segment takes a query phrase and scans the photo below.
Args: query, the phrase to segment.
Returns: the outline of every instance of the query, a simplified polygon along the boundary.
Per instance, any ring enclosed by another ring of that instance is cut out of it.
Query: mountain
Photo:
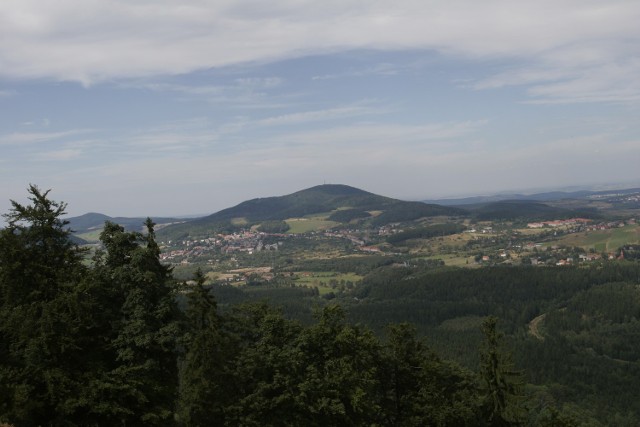
[[[328,212],[343,207],[372,209],[393,204],[395,200],[345,185],[325,184],[296,192],[285,196],[252,199],[195,221],[195,223],[204,222],[215,222],[231,220],[238,218],[243,218],[250,222],[270,220],[281,220],[319,213]]]
[[[253,199],[242,203],[234,207],[226,209],[204,218],[194,221],[194,223],[218,222],[242,218],[249,222],[256,222],[270,220],[282,220],[316,214],[325,213],[340,209],[344,209],[364,211],[383,211],[381,215],[392,216],[404,216],[403,220],[411,220],[426,216],[447,215],[459,215],[465,213],[460,209],[426,204],[419,202],[408,202],[377,195],[369,192],[345,185],[329,184],[324,184],[283,196]]]
[[[88,233],[102,229],[106,220],[108,221],[119,224],[129,231],[138,231],[142,230],[143,225],[147,217],[111,217],[104,214],[92,212],[75,217],[65,218],[69,223],[69,228],[76,234]],[[184,219],[168,218],[156,217],[152,219],[160,228],[165,225],[185,221]]]
[[[326,214],[326,219],[338,222],[348,222],[354,219],[370,217],[371,225],[381,225],[393,222],[409,221],[425,217],[444,215],[456,216],[466,215],[466,211],[459,208],[442,206],[417,202],[408,202],[378,195],[356,188],[345,185],[333,184],[324,184],[296,192],[289,195],[252,199],[205,217],[193,220],[183,224],[172,225],[162,230],[162,235],[177,238],[188,235],[201,234],[212,229],[233,228],[233,224],[240,224],[244,227],[270,221],[280,221],[312,215]],[[372,217],[371,212],[375,212],[376,216]],[[342,211],[348,211],[345,215]]]
[[[569,209],[561,207],[553,206],[534,200],[501,200],[501,201],[472,205],[464,205],[477,220],[522,220],[533,221],[561,219],[565,219],[573,217],[586,217],[591,218],[597,216],[597,211],[586,209]]]
[[[640,193],[640,188],[631,188],[627,189],[607,190],[590,191],[592,190],[568,191],[554,191],[529,194],[521,194],[517,193],[509,194],[499,194],[487,196],[475,196],[463,198],[439,199],[424,200],[423,203],[433,203],[445,206],[458,206],[478,204],[508,200],[548,201],[554,201],[568,199],[593,199],[608,196],[630,194]]]

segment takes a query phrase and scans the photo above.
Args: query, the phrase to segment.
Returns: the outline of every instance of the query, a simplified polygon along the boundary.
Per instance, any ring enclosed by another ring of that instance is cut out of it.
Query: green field
[[[346,282],[350,281],[355,284],[361,280],[362,276],[352,273],[321,272],[310,272],[306,273],[297,273],[297,276],[295,280],[296,284],[302,286],[304,285],[312,287],[314,286],[318,288],[320,295],[324,295],[335,290],[330,284],[334,279],[338,284],[343,281]]]
[[[311,218],[299,218],[289,219],[285,221],[291,228],[286,233],[293,234],[299,234],[308,232],[317,231],[328,229],[339,225],[339,222],[330,221],[316,217]]]
[[[76,234],[76,236],[85,240],[90,243],[94,243],[99,241],[100,233],[102,232],[102,228],[95,230],[93,230],[89,232],[78,234]]]
[[[623,227],[606,230],[601,230],[584,233],[573,234],[562,238],[556,243],[572,246],[577,246],[582,247],[587,250],[592,248],[597,252],[611,252],[626,244],[636,244],[640,243],[640,228],[636,225],[628,225]]]

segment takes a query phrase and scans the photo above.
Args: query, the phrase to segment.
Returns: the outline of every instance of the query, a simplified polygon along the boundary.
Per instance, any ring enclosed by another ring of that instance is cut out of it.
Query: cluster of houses
[[[626,225],[635,225],[636,221],[634,218],[623,220],[596,223],[592,220],[583,218],[574,218],[570,219],[527,223],[527,227],[534,229],[549,227],[547,228],[554,228],[565,227],[569,228],[578,226],[587,231],[605,230],[615,228],[622,227]]]
[[[540,228],[549,227],[554,228],[566,226],[584,225],[589,223],[592,220],[583,218],[572,218],[570,219],[562,220],[558,220],[538,222],[528,223],[527,226],[529,228]]]
[[[250,254],[257,252],[268,250],[277,250],[282,243],[265,244],[263,240],[267,233],[248,231],[242,231],[242,232],[195,240],[185,240],[178,242],[166,242],[165,248],[171,247],[177,249],[167,250],[163,251],[160,256],[161,261],[175,263],[188,264],[190,260],[217,252],[227,254],[235,252],[244,252]]]

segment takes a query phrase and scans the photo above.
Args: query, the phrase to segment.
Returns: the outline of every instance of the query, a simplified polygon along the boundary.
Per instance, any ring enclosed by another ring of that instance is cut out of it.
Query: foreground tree
[[[112,327],[106,331],[111,359],[102,380],[95,385],[102,390],[102,396],[106,396],[106,414],[126,425],[166,425],[172,423],[177,389],[177,343],[181,333],[180,323],[181,315],[176,304],[175,289],[170,268],[161,264],[152,220],[146,219],[147,233],[127,232],[119,225],[107,222],[100,237],[107,254],[99,254],[95,259],[94,278],[100,284],[102,304],[108,312],[102,320]]]
[[[490,316],[482,323],[482,329],[485,339],[481,353],[481,376],[484,386],[484,398],[485,416],[491,426],[517,426],[523,424],[524,414],[523,402],[524,396],[522,392],[523,380],[522,373],[514,369],[509,354],[502,349],[502,336],[497,330],[497,317]]]
[[[74,412],[73,401],[82,386],[81,372],[87,363],[83,356],[83,349],[92,339],[89,331],[91,306],[83,285],[87,269],[82,263],[85,252],[70,241],[70,231],[62,218],[67,205],[48,199],[49,191],[42,191],[32,184],[28,189],[30,204],[25,205],[12,201],[12,208],[4,217],[8,225],[0,233],[0,361],[0,408],[4,417],[20,424],[33,425],[55,423]]]
[[[415,328],[407,323],[388,326],[388,342],[384,349],[384,361],[383,378],[381,382],[384,392],[383,408],[384,418],[382,424],[402,426],[476,426],[482,424],[478,389],[475,376],[452,363],[442,360],[427,348],[425,344],[417,338]]]
[[[221,330],[222,318],[218,315],[216,300],[204,285],[205,277],[199,268],[194,276],[194,285],[187,285],[186,332],[184,340],[185,353],[180,370],[179,416],[181,424],[188,426],[200,426],[210,424],[222,424],[225,418],[223,407],[224,402],[230,397],[225,384],[230,383],[229,365],[232,360],[232,355],[227,351],[229,340]]]

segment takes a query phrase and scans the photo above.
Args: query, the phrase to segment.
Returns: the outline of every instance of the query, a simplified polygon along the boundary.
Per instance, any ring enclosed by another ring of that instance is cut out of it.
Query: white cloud
[[[469,59],[518,59],[538,77],[519,69],[502,83],[491,79],[478,83],[478,87],[495,87],[504,84],[525,84],[537,81],[543,83],[532,94],[535,98],[567,100],[573,102],[619,99],[630,78],[633,92],[637,89],[637,60],[640,54],[640,3],[622,0],[513,1],[497,0],[454,0],[450,1],[426,0],[370,1],[348,0],[319,2],[310,0],[295,2],[277,0],[266,4],[253,0],[166,0],[152,1],[64,0],[43,3],[37,0],[8,0],[0,3],[0,74],[12,78],[44,78],[79,81],[85,84],[113,79],[187,73],[197,70],[249,62],[273,61],[285,58],[358,49],[396,50],[425,49]],[[570,87],[575,81],[578,86],[586,83],[599,88],[596,93],[585,97],[575,96]],[[627,80],[618,81],[600,70],[612,62],[619,68],[616,75]]]
[[[82,129],[78,130],[73,130],[57,132],[16,132],[8,134],[0,135],[0,145],[17,145],[32,144],[56,140],[60,140],[64,138],[90,132],[90,130]],[[31,122],[26,122],[25,124],[31,124]]]
[[[63,161],[72,160],[80,157],[83,151],[79,149],[73,149],[69,148],[53,151],[49,151],[38,153],[37,160],[44,161]]]
[[[383,109],[372,106],[373,101],[363,101],[356,104],[319,110],[291,113],[258,120],[256,124],[270,126],[289,125],[329,120],[342,119],[381,113]]]

